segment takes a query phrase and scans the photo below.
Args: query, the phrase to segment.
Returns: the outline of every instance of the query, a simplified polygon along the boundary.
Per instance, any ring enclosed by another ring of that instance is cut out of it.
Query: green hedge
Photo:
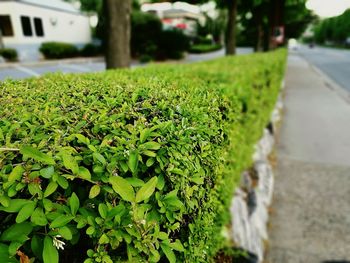
[[[54,59],[69,58],[77,56],[79,53],[78,49],[75,45],[67,43],[59,42],[45,42],[40,46],[39,50],[44,56],[45,58],[50,59]]]
[[[224,58],[208,62],[181,66],[169,65],[82,75],[62,75],[56,74],[36,79],[0,83],[0,131],[0,219],[0,262],[18,262],[17,252],[47,263],[64,262],[165,262],[167,257],[170,262],[211,262],[217,253],[226,245],[227,241],[221,233],[229,223],[229,206],[233,192],[242,171],[251,165],[253,146],[262,134],[263,128],[267,125],[279,91],[285,64],[286,51],[282,50],[273,53]],[[58,240],[65,242],[64,250],[57,250],[53,243],[57,245]]]
[[[9,61],[13,62],[18,60],[18,54],[16,50],[17,49],[7,48],[4,48],[0,49],[0,56],[1,56],[8,61]]]
[[[203,53],[211,52],[219,50],[222,48],[222,45],[218,44],[195,44],[197,45],[192,45],[189,50],[190,53],[198,54]]]

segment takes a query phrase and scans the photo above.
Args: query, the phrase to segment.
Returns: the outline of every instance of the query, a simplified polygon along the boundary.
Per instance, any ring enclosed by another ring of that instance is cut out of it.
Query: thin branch
[[[0,152],[3,151],[20,151],[20,149],[16,148],[0,148]]]

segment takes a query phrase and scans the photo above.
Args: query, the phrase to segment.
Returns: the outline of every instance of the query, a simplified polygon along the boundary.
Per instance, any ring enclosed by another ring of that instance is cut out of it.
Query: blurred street
[[[105,70],[105,64],[102,57],[95,59],[71,59],[56,61],[49,61],[33,63],[23,64],[19,64],[15,63],[11,64],[0,64],[0,82],[8,78],[15,79],[21,79],[31,77],[37,77],[49,73],[57,72],[68,73],[77,73],[96,72]],[[190,63],[209,60],[224,56],[225,54],[224,48],[220,50],[213,52],[202,54],[188,54],[186,58],[180,61],[176,61],[176,63]],[[237,54],[248,54],[253,52],[253,48],[237,48]],[[131,68],[148,65],[134,61],[131,65]]]
[[[299,53],[310,63],[318,68],[339,85],[350,92],[350,50],[330,48],[321,47],[317,46],[313,48],[310,48],[306,46],[302,46],[299,50]]]
[[[350,208],[349,204],[350,166],[349,160],[350,152],[350,112],[349,93],[342,89],[347,88],[350,92],[350,52],[346,51],[322,48],[309,49],[302,46],[299,51],[292,51],[289,56],[286,78],[285,103],[284,116],[277,151],[277,162],[274,200],[270,226],[269,263],[294,263],[349,262],[350,256]],[[343,87],[340,87],[312,65],[317,66]]]

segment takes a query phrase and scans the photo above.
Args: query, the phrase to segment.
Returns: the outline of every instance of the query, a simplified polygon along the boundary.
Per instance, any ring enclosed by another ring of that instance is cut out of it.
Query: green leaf
[[[65,226],[64,226],[60,228],[59,227],[58,232],[63,238],[67,240],[71,240],[73,236],[72,232],[69,227]]]
[[[107,235],[105,234],[103,234],[100,238],[98,242],[100,244],[108,244],[109,243],[109,239]]]
[[[48,197],[50,195],[55,192],[58,186],[59,185],[55,182],[50,182],[46,188],[44,192],[44,197]]]
[[[128,165],[132,173],[135,174],[137,170],[138,164],[138,157],[139,155],[137,151],[132,151],[130,154],[128,162]]]
[[[93,154],[93,158],[98,161],[103,165],[107,164],[106,163],[106,161],[103,155],[99,154],[101,153],[94,152]]]
[[[29,203],[32,202],[32,201],[24,199],[9,199],[9,205],[7,206],[8,207],[0,208],[0,210],[8,213],[15,213],[20,211],[20,210],[24,205]]]
[[[147,199],[154,193],[156,185],[157,185],[157,177],[154,177],[148,181],[145,185],[140,188],[136,195],[136,200],[135,198],[136,203],[138,203]]]
[[[78,172],[78,176],[83,179],[87,180],[91,180],[91,174],[89,170],[87,168],[83,167],[79,167]]]
[[[99,195],[100,191],[101,190],[99,185],[94,185],[90,190],[89,194],[89,198],[92,199]]]
[[[171,248],[167,245],[163,243],[160,244],[162,250],[166,256],[169,261],[169,263],[176,263],[176,257],[174,253]]]
[[[59,261],[59,256],[58,252],[56,248],[53,244],[53,240],[50,236],[46,236],[44,240],[43,253],[43,262],[46,263],[58,263]]]
[[[27,237],[31,232],[33,228],[32,224],[28,222],[22,222],[24,223],[14,224],[5,230],[2,234],[0,238],[1,241],[8,241],[12,242],[13,241],[24,242],[24,241],[29,238]]]
[[[98,209],[99,213],[103,219],[106,219],[108,213],[108,209],[106,204],[101,203],[100,205],[99,203]]]
[[[9,252],[9,247],[7,245],[3,244],[0,243],[0,262],[9,263],[18,263],[18,262],[15,258],[11,257],[11,259],[9,253],[8,250]]]
[[[19,165],[15,167],[10,174],[8,178],[8,182],[12,182],[19,181],[22,177],[23,174],[25,170],[24,169],[21,165]]]
[[[9,207],[11,199],[8,197],[3,195],[1,196],[0,197],[0,204],[5,207]]]
[[[149,167],[150,167],[155,163],[155,159],[153,158],[149,158],[146,162],[146,166]]]
[[[31,249],[36,257],[42,260],[43,243],[43,239],[39,238],[39,236],[38,235],[34,235],[31,240]]]
[[[57,182],[63,189],[67,189],[69,185],[69,184],[66,178],[60,175],[59,174],[57,178]]]
[[[142,187],[145,183],[140,179],[134,177],[130,177],[128,178],[124,178],[134,187]]]
[[[9,255],[12,256],[16,255],[17,250],[22,246],[22,243],[20,242],[13,241],[15,242],[11,242],[8,249]]]
[[[54,168],[53,166],[49,166],[49,167],[41,169],[40,171],[40,175],[45,178],[47,179],[51,178],[54,173]]]
[[[169,244],[169,245],[171,248],[180,252],[184,252],[185,250],[180,240],[177,239],[174,243]]]
[[[32,215],[31,216],[31,222],[39,226],[43,226],[47,225],[48,222],[42,208],[37,207],[34,211]]]
[[[128,181],[121,177],[117,176],[114,176],[109,178],[109,182],[112,186],[113,190],[120,195],[122,199],[126,201],[133,202],[135,198],[135,194],[134,190],[132,186]]]
[[[65,215],[61,215],[54,219],[50,225],[51,228],[57,228],[62,227],[66,225],[74,218],[73,216]]]
[[[155,142],[151,141],[153,142],[147,142],[141,145],[142,148],[149,150],[159,150],[161,146],[159,143]]]
[[[80,204],[80,202],[78,196],[73,192],[69,200],[69,205],[71,209],[71,213],[75,216],[79,208]]]
[[[140,133],[140,142],[143,143],[146,141],[149,136],[151,132],[150,129],[146,128],[147,129],[143,129]]]
[[[149,150],[146,150],[142,151],[143,154],[150,157],[155,157],[158,155],[154,152]]]
[[[51,211],[53,208],[53,204],[51,200],[47,199],[43,199],[42,202],[43,200],[43,205],[45,210],[47,211]]]
[[[40,162],[50,165],[55,165],[55,163],[54,159],[50,156],[44,153],[43,153],[36,149],[32,147],[28,146],[24,146],[20,149],[20,153],[28,157]]]
[[[63,164],[66,168],[71,170],[73,173],[74,174],[78,174],[79,171],[79,167],[77,162],[73,156],[69,153],[65,151],[62,151],[61,154],[63,160]]]
[[[79,142],[83,143],[84,144],[88,145],[90,144],[90,140],[84,136],[80,134],[75,134],[75,135]]]
[[[32,214],[33,213],[36,206],[36,202],[32,201],[31,202],[23,206],[19,212],[16,218],[16,223],[21,223],[28,219]]]

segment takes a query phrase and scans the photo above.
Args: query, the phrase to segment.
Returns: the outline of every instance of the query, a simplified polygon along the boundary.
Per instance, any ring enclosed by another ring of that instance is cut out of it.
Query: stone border
[[[232,230],[231,236],[236,246],[254,255],[256,258],[248,262],[263,262],[267,243],[268,243],[268,233],[267,228],[269,217],[269,208],[271,204],[273,195],[274,181],[273,168],[269,157],[273,151],[275,143],[275,135],[277,130],[278,124],[281,120],[283,105],[281,92],[275,107],[271,115],[271,122],[264,131],[264,135],[255,146],[255,152],[253,155],[254,167],[242,173],[240,187],[237,188],[233,197],[230,209],[231,214]],[[282,91],[285,86],[284,80],[282,83]]]

